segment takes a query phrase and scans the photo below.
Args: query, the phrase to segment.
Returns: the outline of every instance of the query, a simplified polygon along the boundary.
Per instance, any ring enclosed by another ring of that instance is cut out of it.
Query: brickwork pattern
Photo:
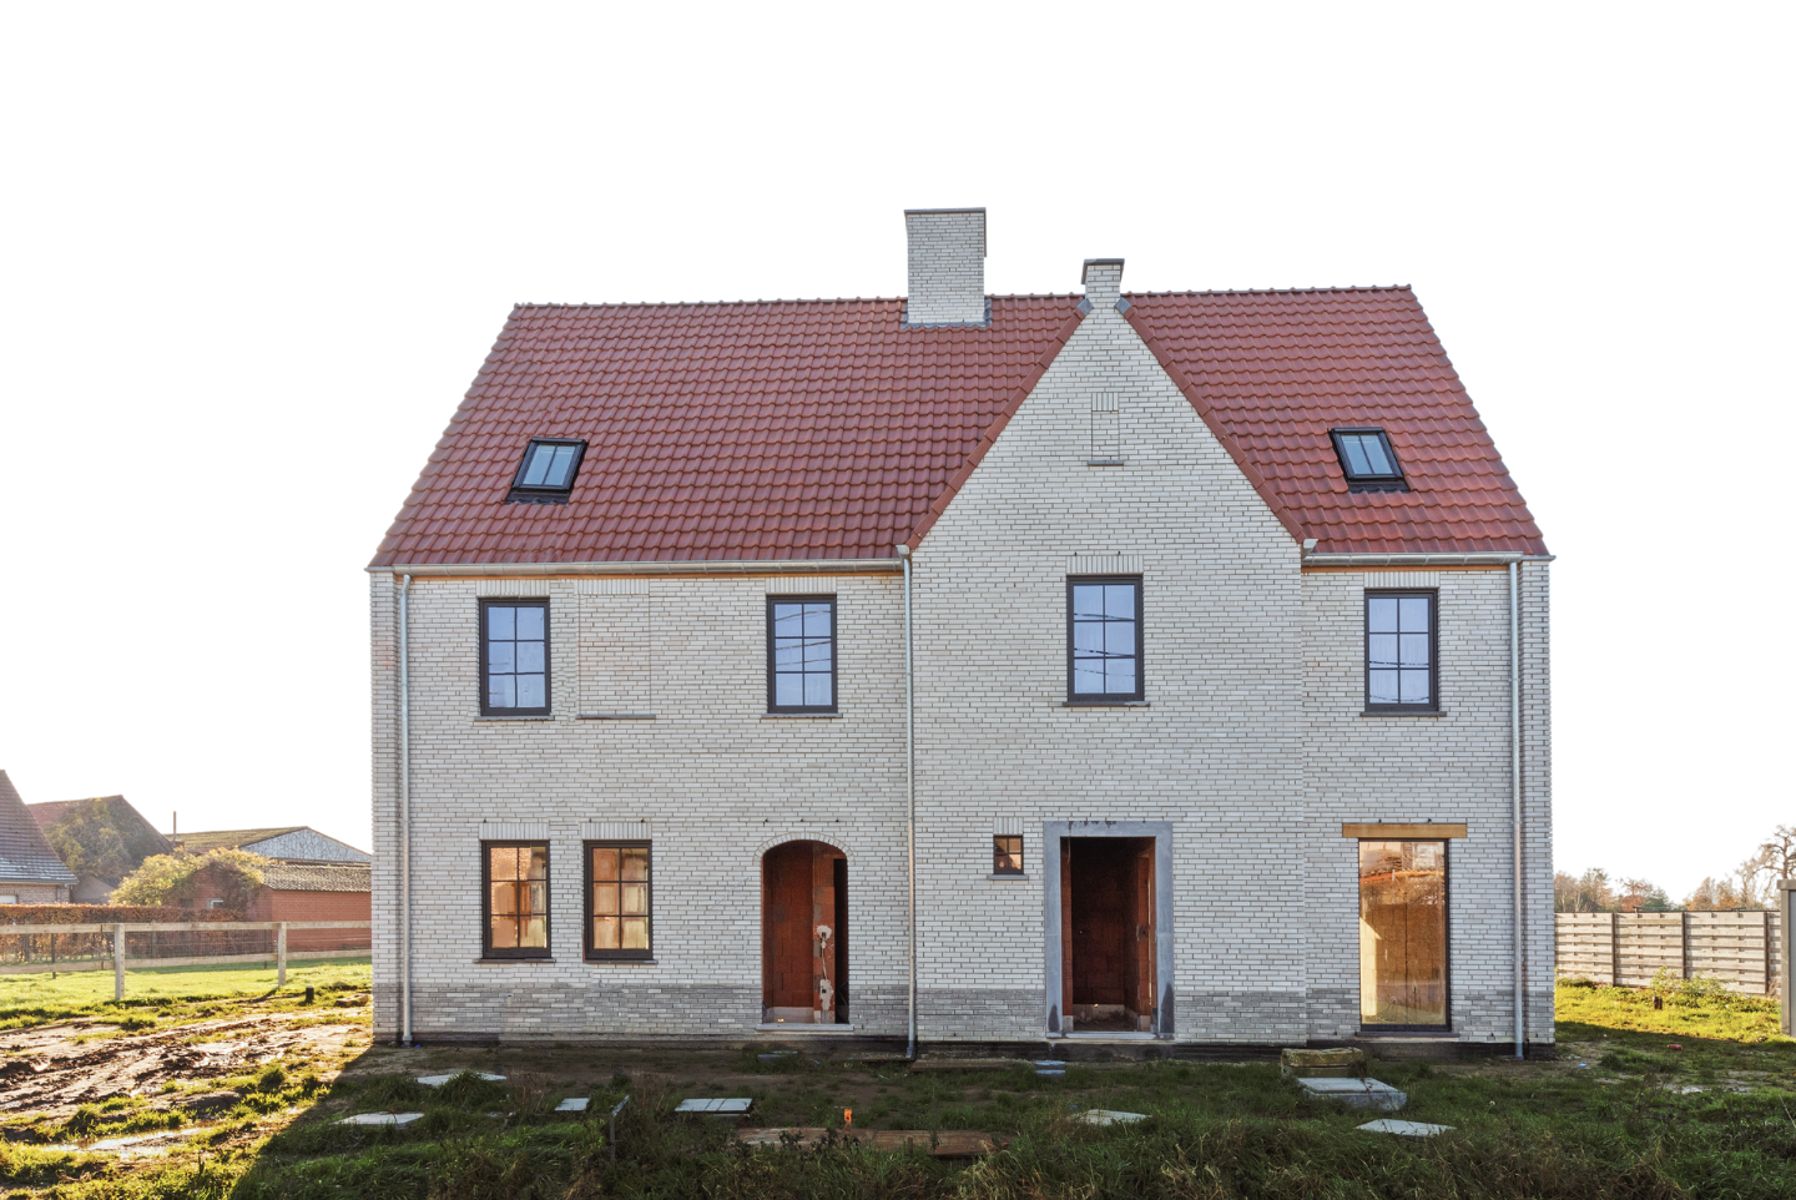
[[[582,707],[641,709],[640,690],[612,703],[580,659],[586,581],[419,579],[411,589],[414,1013],[419,1036],[550,1031],[569,1037],[656,1033],[740,1037],[760,1022],[760,855],[770,846],[798,838],[829,842],[848,855],[851,1017],[867,1034],[902,1035],[905,975],[904,766],[899,582],[894,575],[642,580],[652,619],[629,653],[646,660],[654,713],[629,720],[580,719]],[[654,962],[586,962],[583,956],[583,837],[622,822],[652,840]],[[547,719],[481,718],[478,705],[477,604],[482,595],[542,595],[550,600],[553,714]],[[766,716],[765,597],[797,592],[837,595],[839,717]],[[550,844],[550,961],[482,961],[480,842],[486,835],[546,837]],[[396,895],[397,772],[377,770],[376,893]],[[383,913],[375,921],[379,1030],[396,1025],[397,921]],[[376,756],[396,729],[397,684],[377,671]],[[392,599],[377,588],[377,662]]]
[[[983,324],[987,318],[983,270],[985,247],[985,213],[981,210],[955,211],[907,211],[908,294],[904,320],[912,326]]]

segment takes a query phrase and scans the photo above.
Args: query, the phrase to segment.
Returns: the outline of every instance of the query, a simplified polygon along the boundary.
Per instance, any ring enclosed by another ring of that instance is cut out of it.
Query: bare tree
[[[1774,882],[1796,878],[1796,826],[1779,825],[1772,834],[1759,848],[1759,854],[1764,860]]]

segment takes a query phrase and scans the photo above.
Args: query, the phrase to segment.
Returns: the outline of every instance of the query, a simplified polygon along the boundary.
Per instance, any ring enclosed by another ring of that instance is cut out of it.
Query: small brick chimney
[[[908,250],[908,298],[903,315],[908,326],[986,325],[988,318],[983,275],[986,212],[984,208],[905,209]]]

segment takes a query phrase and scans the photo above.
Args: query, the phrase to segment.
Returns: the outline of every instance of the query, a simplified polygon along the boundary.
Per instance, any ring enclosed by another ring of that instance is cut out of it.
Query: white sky
[[[1792,330],[1789,9],[1708,5],[1657,18],[1647,6],[1324,7],[1079,5],[988,18],[979,4],[731,8],[711,16],[652,7],[296,5],[9,5],[0,11],[0,340],[0,761],[29,801],[122,792],[164,829],[302,823],[369,844],[366,562],[514,302],[896,295],[904,290],[902,207],[985,204],[990,209],[989,290],[1074,292],[1083,257],[1124,255],[1132,290],[1413,283],[1555,550],[1556,837],[1559,866],[1648,875],[1681,897],[1706,873],[1729,870],[1796,807],[1781,739],[1790,735],[1787,529],[1793,391],[1784,353]]]

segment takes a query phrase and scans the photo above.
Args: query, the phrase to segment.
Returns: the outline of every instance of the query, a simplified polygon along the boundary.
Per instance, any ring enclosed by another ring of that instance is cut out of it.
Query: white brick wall
[[[981,209],[954,210],[910,210],[906,212],[908,291],[905,319],[910,326],[985,324],[987,315],[983,273],[985,246],[985,212]]]
[[[1101,818],[1172,823],[1176,1037],[1183,1042],[1301,1043],[1355,1032],[1358,978],[1356,846],[1339,835],[1342,821],[1464,821],[1450,854],[1452,1024],[1462,1040],[1500,1043],[1511,1037],[1507,585],[1503,571],[1302,571],[1297,547],[1114,309],[1119,270],[1087,273],[1093,309],[915,555],[921,1034],[926,1041],[1040,1039],[1045,1001],[1043,823]],[[816,837],[849,857],[851,1017],[867,1033],[902,1036],[906,979],[902,596],[897,575],[415,581],[412,592],[415,1010],[418,1035],[747,1037],[760,1017],[759,855],[782,840]],[[1546,565],[1529,563],[1523,573],[1530,1038],[1550,1041],[1552,959]],[[1146,704],[1113,710],[1066,708],[1065,578],[1084,573],[1140,573],[1144,579]],[[1442,713],[1434,717],[1363,717],[1362,591],[1391,585],[1439,588]],[[547,830],[552,845],[553,962],[481,963],[478,840],[485,828]],[[373,578],[377,1028],[396,1030],[397,751],[396,581]],[[555,715],[547,720],[480,719],[477,692],[477,601],[483,594],[550,597]],[[623,830],[654,841],[654,964],[582,961],[580,840]],[[765,595],[837,593],[841,717],[765,717]],[[1018,830],[1025,836],[1026,876],[991,878],[991,834]],[[1095,392],[1116,453],[1091,466]]]

